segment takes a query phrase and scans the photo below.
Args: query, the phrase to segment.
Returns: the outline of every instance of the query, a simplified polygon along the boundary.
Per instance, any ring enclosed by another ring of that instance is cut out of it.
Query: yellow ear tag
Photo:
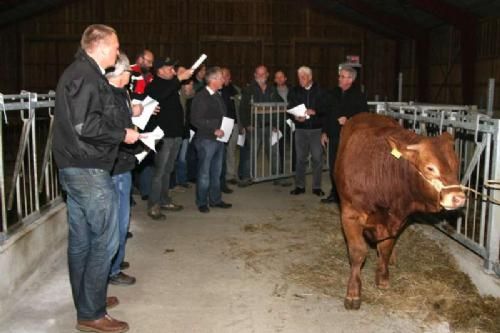
[[[393,148],[391,152],[391,156],[392,155],[397,159],[399,159],[402,155],[402,154],[397,148]]]

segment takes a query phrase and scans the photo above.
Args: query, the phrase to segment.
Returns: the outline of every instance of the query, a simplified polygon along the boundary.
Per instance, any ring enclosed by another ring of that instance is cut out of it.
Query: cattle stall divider
[[[51,91],[47,94],[40,94],[24,91],[16,95],[6,95],[0,94],[0,110],[1,114],[0,137],[0,213],[2,220],[0,228],[0,246],[22,226],[30,224],[38,219],[51,208],[62,202],[61,192],[58,184],[57,169],[53,160],[51,150],[53,118],[53,110],[55,106],[55,92]]]
[[[293,122],[287,115],[287,103],[251,103],[251,123],[252,131],[246,135],[246,140],[250,140],[250,173],[253,181],[258,182],[274,180],[291,177],[295,175],[294,128]],[[323,152],[323,169],[328,171],[328,146]],[[310,173],[311,167],[311,159],[309,162],[308,173]]]
[[[496,190],[485,185],[488,180],[500,180],[500,120],[478,112],[474,106],[440,105],[405,103],[398,102],[369,102],[372,111],[397,119],[402,126],[422,135],[435,136],[447,131],[454,136],[455,144],[455,149],[459,158],[459,174],[461,185],[469,187],[482,194],[489,196],[495,200],[500,200],[500,190]],[[486,272],[500,276],[500,205],[491,202],[477,194],[468,193],[466,204],[462,210],[439,215],[436,227],[484,259],[484,267]],[[428,217],[436,218],[436,214]]]

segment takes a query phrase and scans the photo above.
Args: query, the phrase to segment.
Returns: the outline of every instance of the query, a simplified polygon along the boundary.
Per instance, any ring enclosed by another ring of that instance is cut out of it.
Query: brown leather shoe
[[[114,296],[111,296],[106,298],[106,308],[109,309],[116,307],[119,303],[119,302],[118,298]]]
[[[114,319],[107,314],[105,316],[97,320],[90,321],[78,320],[77,322],[76,329],[85,332],[110,333],[120,333],[127,332],[129,329],[128,323]]]

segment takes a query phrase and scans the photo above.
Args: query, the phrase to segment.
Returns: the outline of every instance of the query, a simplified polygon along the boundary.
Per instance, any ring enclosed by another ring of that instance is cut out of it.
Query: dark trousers
[[[329,136],[329,172],[331,184],[331,189],[330,196],[334,197],[334,198],[338,199],[338,195],[335,182],[334,175],[336,157],[339,143],[339,138],[337,137],[333,137]]]
[[[156,154],[155,158],[152,182],[151,192],[149,196],[148,207],[150,208],[156,205],[161,205],[170,204],[172,200],[169,195],[170,179],[173,169],[174,171],[175,162],[177,158],[178,152],[182,142],[182,137],[164,137],[162,140],[162,146]]]

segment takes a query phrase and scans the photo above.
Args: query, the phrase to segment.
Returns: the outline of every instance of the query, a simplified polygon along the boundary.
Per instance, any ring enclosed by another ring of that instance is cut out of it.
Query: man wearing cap
[[[159,149],[155,157],[151,191],[148,202],[148,215],[154,219],[164,219],[166,216],[161,213],[161,209],[173,211],[181,210],[182,206],[175,204],[169,196],[169,192],[170,176],[175,165],[175,161],[182,141],[184,118],[184,112],[180,101],[179,90],[181,86],[181,81],[189,79],[193,75],[193,70],[189,69],[177,75],[175,67],[178,62],[170,58],[155,60],[153,64],[154,78],[152,82],[146,87],[146,94],[158,101],[162,112],[151,117],[146,130],[152,130],[158,125],[163,131],[165,136],[161,140]]]

